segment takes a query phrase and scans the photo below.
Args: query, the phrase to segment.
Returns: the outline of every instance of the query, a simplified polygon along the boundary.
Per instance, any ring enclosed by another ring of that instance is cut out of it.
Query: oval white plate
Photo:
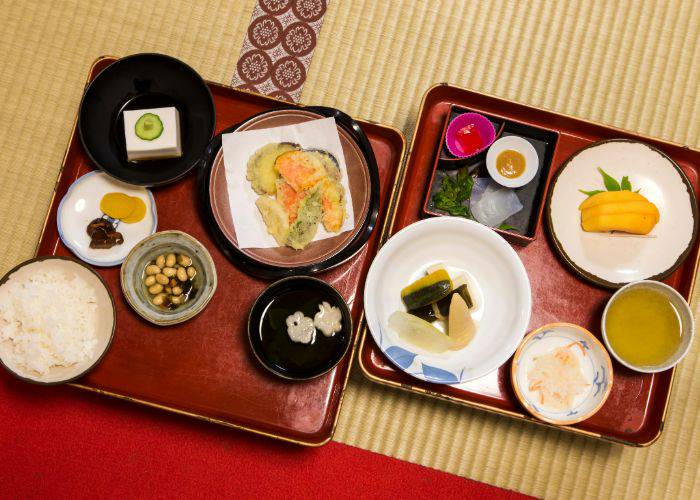
[[[79,178],[72,184],[59,205],[57,217],[58,230],[61,240],[78,258],[92,265],[102,267],[115,266],[122,263],[132,248],[140,241],[156,231],[157,223],[157,208],[152,194],[149,189],[129,185],[114,179],[101,171],[92,171]],[[124,242],[109,249],[90,249],[90,238],[86,231],[87,226],[93,219],[101,217],[103,214],[99,207],[101,199],[108,192],[119,192],[141,198],[147,206],[146,216],[139,222],[133,224],[119,223],[117,229],[123,236]]]
[[[631,282],[646,279],[662,279],[674,271],[686,257],[697,235],[697,202],[691,186],[679,167],[664,154],[648,145],[631,140],[615,139],[594,144],[577,152],[563,165],[552,182],[547,210],[548,224],[557,250],[568,265],[584,279],[609,288],[617,288]],[[577,190],[604,189],[601,174],[596,170],[600,167],[618,181],[624,176],[628,176],[634,190],[641,189],[640,193],[657,206],[660,212],[660,221],[648,236],[584,232],[581,227],[579,205],[587,197]]]
[[[518,399],[530,413],[541,420],[559,425],[569,425],[588,419],[599,410],[605,402],[612,388],[613,372],[611,360],[603,345],[589,332],[580,326],[566,323],[554,323],[537,328],[525,338],[515,354],[511,368],[511,380]],[[535,357],[546,354],[555,349],[575,343],[570,351],[578,360],[583,374],[590,386],[585,392],[574,399],[572,407],[563,411],[552,411],[541,405],[535,392],[530,391],[527,375]]]
[[[539,166],[539,158],[537,152],[530,142],[519,136],[503,136],[493,143],[488,150],[486,158],[486,164],[489,175],[500,185],[511,188],[515,188],[523,186],[532,181],[538,170]],[[525,159],[525,170],[522,175],[516,178],[508,178],[500,174],[496,167],[496,161],[500,153],[506,150],[513,150],[522,154]]]
[[[490,229],[474,221],[456,217],[438,217],[417,222],[401,230],[382,247],[370,268],[365,285],[364,306],[367,324],[374,339],[382,351],[398,368],[419,379],[434,383],[457,384],[481,377],[496,369],[508,360],[517,347],[527,328],[531,312],[531,295],[530,284],[525,268],[516,253],[504,239]],[[479,325],[473,341],[464,349],[438,354],[428,353],[402,340],[388,325],[388,318],[396,310],[406,311],[400,296],[401,289],[424,274],[427,267],[440,263],[445,264],[450,272],[461,270],[466,272],[470,282],[469,287],[476,301],[476,309],[473,316]]]

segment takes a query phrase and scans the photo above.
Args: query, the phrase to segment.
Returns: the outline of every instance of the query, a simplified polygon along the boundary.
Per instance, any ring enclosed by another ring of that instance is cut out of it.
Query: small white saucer
[[[519,136],[512,135],[501,137],[492,144],[487,153],[486,160],[486,164],[489,175],[499,184],[505,187],[514,188],[524,186],[533,180],[539,168],[539,158],[537,152],[530,142]],[[513,150],[522,154],[525,159],[525,170],[520,176],[513,178],[509,178],[504,176],[499,173],[496,167],[496,161],[502,151]]]
[[[58,207],[57,220],[58,232],[63,243],[81,260],[94,266],[105,267],[120,265],[134,246],[143,239],[155,233],[157,226],[157,214],[156,203],[150,190],[120,182],[99,171],[94,171],[86,174],[76,180],[70,187]],[[123,235],[124,242],[109,249],[90,249],[90,239],[86,229],[91,221],[102,216],[103,212],[99,208],[102,197],[109,192],[120,192],[142,199],[147,208],[145,217],[139,222],[131,224],[120,222],[115,229]]]

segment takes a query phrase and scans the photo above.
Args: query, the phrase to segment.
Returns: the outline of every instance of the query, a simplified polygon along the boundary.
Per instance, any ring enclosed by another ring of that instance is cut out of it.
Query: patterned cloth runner
[[[232,83],[234,87],[272,96],[281,99],[293,102],[298,101],[317,42],[317,36],[321,28],[327,8],[327,0],[258,0],[254,9],[249,27],[241,49]]]

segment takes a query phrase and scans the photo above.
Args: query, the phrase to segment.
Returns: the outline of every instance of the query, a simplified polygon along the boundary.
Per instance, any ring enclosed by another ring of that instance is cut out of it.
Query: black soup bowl
[[[306,276],[297,276],[282,279],[272,284],[259,295],[250,311],[248,321],[248,337],[254,355],[266,369],[283,378],[293,380],[307,380],[323,375],[335,367],[349,350],[352,334],[352,321],[349,308],[340,294],[330,285],[318,279]],[[298,311],[313,319],[323,301],[341,310],[341,330],[329,337],[317,330],[313,342],[306,344],[292,341],[287,330],[287,317]]]
[[[215,110],[212,95],[206,83],[196,71],[182,61],[162,54],[145,53],[131,55],[115,61],[96,76],[88,86],[81,102],[78,121],[78,131],[85,150],[94,164],[111,176],[129,184],[148,186],[163,185],[179,179],[197,165],[215,130]],[[143,161],[127,161],[123,120],[123,111],[174,106],[179,112],[182,157]]]

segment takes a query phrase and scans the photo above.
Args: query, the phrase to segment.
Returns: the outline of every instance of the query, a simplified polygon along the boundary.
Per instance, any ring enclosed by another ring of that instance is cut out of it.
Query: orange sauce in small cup
[[[496,169],[502,176],[511,179],[516,178],[522,175],[525,171],[526,161],[524,156],[519,152],[512,150],[503,150],[498,156],[496,160]]]

